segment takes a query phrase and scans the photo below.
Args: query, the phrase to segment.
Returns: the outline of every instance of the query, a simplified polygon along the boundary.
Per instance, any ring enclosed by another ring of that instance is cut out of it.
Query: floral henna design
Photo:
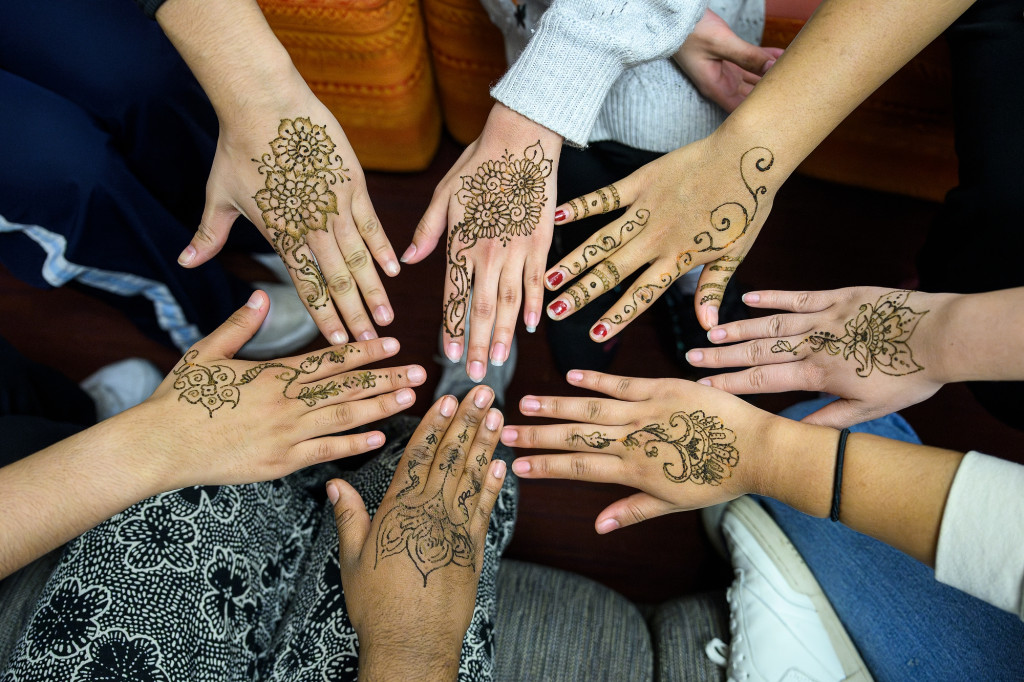
[[[272,152],[252,161],[259,164],[258,171],[265,176],[265,186],[252,197],[260,210],[273,247],[298,280],[307,284],[306,304],[315,309],[325,306],[329,299],[326,283],[317,265],[306,248],[306,237],[310,230],[327,231],[328,214],[339,214],[337,197],[331,186],[350,179],[340,156],[334,153],[335,145],[326,132],[326,126],[313,124],[309,118],[298,117],[294,119],[281,119],[277,138],[269,143]]]
[[[463,220],[450,227],[448,241],[448,278],[454,289],[445,301],[443,320],[445,331],[452,337],[463,337],[470,290],[470,279],[466,252],[471,249],[482,239],[499,239],[504,247],[515,237],[530,236],[540,221],[541,212],[547,201],[545,182],[552,172],[552,161],[545,157],[540,141],[524,150],[521,159],[506,150],[500,159],[485,161],[472,176],[462,176],[462,187],[454,196],[465,209]]]
[[[925,368],[914,360],[908,342],[921,318],[930,311],[915,311],[905,304],[911,292],[906,290],[890,291],[881,296],[873,306],[869,303],[862,303],[856,316],[846,322],[843,337],[824,331],[815,332],[794,346],[785,340],[778,341],[770,348],[773,353],[787,352],[796,355],[800,347],[807,344],[812,352],[824,351],[833,356],[842,354],[844,361],[852,356],[860,364],[856,375],[867,378],[875,368],[886,375],[899,376],[914,373]]]
[[[238,376],[232,368],[224,365],[205,366],[194,362],[199,352],[193,349],[186,354],[171,373],[176,377],[172,387],[180,391],[179,400],[204,406],[212,419],[214,412],[229,404],[233,410],[240,401],[240,387],[250,383],[266,370],[281,370],[275,374],[275,378],[285,383],[281,393],[287,398],[300,400],[312,407],[320,400],[339,395],[345,390],[359,387],[366,388],[374,386],[376,380],[385,377],[368,372],[364,372],[348,377],[340,384],[332,380],[324,384],[303,387],[294,395],[289,395],[289,390],[298,378],[316,372],[324,363],[343,364],[350,353],[361,353],[359,349],[351,345],[347,345],[342,348],[307,357],[297,368],[277,362],[266,362],[255,364]]]

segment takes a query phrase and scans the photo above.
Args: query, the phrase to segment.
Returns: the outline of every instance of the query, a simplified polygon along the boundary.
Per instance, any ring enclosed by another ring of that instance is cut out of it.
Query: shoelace
[[[745,657],[744,652],[738,652],[734,657],[730,656],[732,648],[716,636],[706,644],[705,651],[706,655],[713,663],[722,668],[727,668],[729,682],[749,679],[749,674],[745,669],[743,664]],[[726,596],[730,611],[729,624],[732,646],[740,644],[743,640],[743,635],[738,633],[738,624],[735,616],[738,606],[738,599],[732,586],[726,590]],[[735,573],[737,578],[741,583],[744,576],[743,569],[736,568]]]

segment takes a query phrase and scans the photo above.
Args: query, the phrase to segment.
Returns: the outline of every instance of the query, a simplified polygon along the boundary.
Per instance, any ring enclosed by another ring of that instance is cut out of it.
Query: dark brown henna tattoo
[[[666,448],[671,448],[679,462],[665,462],[662,468],[666,477],[673,482],[690,482],[698,484],[720,485],[723,479],[731,477],[731,469],[739,463],[739,451],[734,447],[735,433],[724,425],[719,417],[698,410],[690,413],[677,412],[670,416],[667,425],[651,424],[635,431],[620,440],[627,449],[642,448],[647,457],[658,458]],[[678,473],[673,472],[673,467],[678,467]]]
[[[633,232],[640,233],[646,226],[651,212],[644,209],[637,209],[633,217],[620,226],[617,235],[607,234],[601,237],[594,243],[587,244],[583,248],[580,260],[574,261],[570,266],[562,265],[558,266],[571,277],[575,277],[591,266],[592,262],[596,259],[600,259],[616,250],[626,241],[634,237]],[[616,284],[618,281],[618,271],[612,265],[616,278]]]
[[[610,439],[598,431],[587,434],[572,433],[566,441],[571,445],[581,444],[585,446],[597,449],[603,449],[607,447],[615,441]]]
[[[812,352],[824,351],[833,356],[842,354],[844,361],[852,356],[860,365],[857,371],[857,376],[866,377],[876,368],[882,373],[893,376],[900,376],[917,372],[925,368],[914,360],[908,342],[921,318],[930,311],[915,311],[906,304],[911,291],[897,290],[882,295],[873,306],[867,302],[861,305],[856,316],[846,321],[844,335],[838,336],[828,331],[817,331],[795,345],[783,340],[776,342],[770,350],[774,353],[791,353],[796,355],[800,347],[807,344]]]
[[[304,298],[307,305],[315,309],[325,306],[329,300],[327,285],[307,246],[307,234],[312,230],[327,232],[328,214],[339,214],[337,197],[330,187],[350,179],[340,156],[334,153],[335,145],[326,132],[326,126],[312,124],[309,118],[300,117],[293,119],[281,119],[277,138],[270,142],[271,153],[252,161],[259,164],[258,172],[266,176],[265,187],[252,196],[260,211],[275,251],[298,281],[306,285]]]
[[[453,289],[444,305],[443,326],[451,337],[463,337],[470,291],[469,271],[466,253],[482,239],[499,239],[504,247],[515,237],[529,237],[540,222],[541,211],[547,202],[546,181],[552,170],[552,161],[545,157],[540,141],[524,150],[520,159],[506,150],[501,159],[485,161],[472,176],[462,176],[462,187],[456,194],[456,199],[465,209],[463,220],[450,228],[448,242],[448,277]]]

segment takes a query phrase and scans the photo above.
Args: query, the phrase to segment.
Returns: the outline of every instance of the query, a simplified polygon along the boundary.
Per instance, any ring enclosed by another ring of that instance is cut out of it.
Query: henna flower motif
[[[474,196],[467,202],[464,220],[468,236],[473,239],[499,237],[505,233],[509,225],[509,215],[508,206],[501,195],[489,192]]]
[[[505,189],[508,203],[513,206],[523,206],[535,204],[539,215],[539,208],[544,204],[545,179],[550,173],[550,166],[546,169],[540,165],[528,159],[519,159],[508,162],[505,171],[502,176],[502,184]]]
[[[312,124],[309,118],[282,119],[278,132],[280,136],[271,142],[271,148],[277,164],[285,171],[294,171],[299,175],[308,175],[314,171],[327,168],[330,163],[330,156],[335,148],[333,141],[328,137],[325,126]]]
[[[173,371],[177,377],[172,387],[181,391],[179,398],[193,404],[202,404],[212,417],[213,412],[228,404],[233,407],[237,405],[239,397],[238,387],[234,386],[236,375],[230,367],[219,365],[205,367],[187,361]]]
[[[463,527],[453,522],[446,508],[442,492],[440,491],[424,505],[413,507],[400,503],[387,513],[381,523],[377,538],[377,561],[405,551],[423,577],[425,587],[429,573],[451,564],[465,567],[474,565],[472,541]]]
[[[723,479],[731,477],[731,468],[738,464],[739,454],[733,444],[736,434],[725,426],[720,418],[698,410],[691,413],[677,412],[671,416],[667,427],[660,424],[648,425],[629,434],[621,439],[624,446],[631,448],[642,447],[647,456],[653,458],[665,455],[679,458],[679,462],[665,462],[662,468],[666,477],[674,482],[692,482],[698,484],[720,485]],[[672,449],[665,453],[666,448]]]
[[[337,196],[330,190],[326,177],[320,175],[304,177],[278,171],[273,171],[267,175],[266,188],[257,192],[254,198],[268,228],[286,233],[296,239],[300,239],[310,230],[327,231],[327,213],[338,213]]]
[[[919,313],[904,305],[909,294],[906,290],[883,295],[874,306],[866,303],[860,306],[857,316],[846,323],[845,346],[843,350],[843,358],[848,360],[851,355],[861,364],[857,371],[859,376],[867,377],[876,366],[881,372],[891,375],[903,375],[923,369],[914,360],[907,342],[923,313]]]

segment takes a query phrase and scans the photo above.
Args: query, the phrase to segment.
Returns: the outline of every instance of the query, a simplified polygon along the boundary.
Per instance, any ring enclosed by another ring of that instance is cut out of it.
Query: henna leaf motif
[[[465,525],[453,522],[446,508],[441,490],[425,503],[417,506],[409,506],[401,502],[387,512],[380,525],[377,536],[375,568],[382,559],[405,552],[423,577],[425,588],[429,574],[448,565],[471,567],[474,563],[474,548]]]

